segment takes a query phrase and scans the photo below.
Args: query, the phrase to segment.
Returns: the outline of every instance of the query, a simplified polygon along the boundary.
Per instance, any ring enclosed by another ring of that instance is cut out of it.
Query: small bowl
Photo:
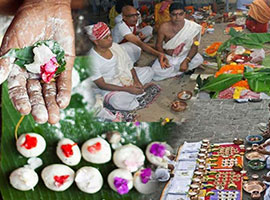
[[[171,107],[172,110],[176,112],[180,112],[185,110],[187,106],[187,102],[186,104],[185,102],[176,100],[177,101],[172,102]]]
[[[243,139],[239,138],[235,138],[233,141],[234,144],[236,145],[240,145],[244,144],[244,143]]]
[[[266,165],[264,161],[258,160],[250,160],[249,162],[248,160],[248,165],[251,169],[256,170],[260,170],[264,169]]]
[[[259,135],[250,135],[246,137],[246,141],[250,144],[258,144],[262,143],[263,139],[263,136]]]
[[[177,95],[177,96],[180,100],[184,100],[185,101],[191,99],[192,95],[192,92],[188,91],[184,91],[186,90],[179,92]]]

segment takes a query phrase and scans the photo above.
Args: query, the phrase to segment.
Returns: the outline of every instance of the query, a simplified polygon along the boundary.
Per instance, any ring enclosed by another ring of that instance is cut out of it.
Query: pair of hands
[[[160,54],[159,59],[160,64],[162,69],[165,69],[170,67],[169,62],[165,55],[166,54]],[[180,65],[179,71],[180,70],[182,72],[183,72],[187,71],[189,62],[187,61],[189,60],[185,59],[184,60]]]
[[[24,2],[17,12],[3,39],[0,51],[0,55],[2,56],[12,48],[22,48],[33,45],[36,42],[42,40],[56,40],[63,48],[65,50],[66,70],[62,72],[55,82],[41,84],[39,80],[35,79],[29,79],[32,77],[26,71],[25,69],[13,64],[11,58],[0,58],[0,84],[4,82],[7,78],[8,84],[9,96],[15,108],[23,115],[27,115],[31,113],[35,121],[39,123],[44,123],[48,121],[49,123],[54,124],[60,120],[60,109],[66,108],[69,103],[71,95],[71,76],[75,56],[74,32],[73,28],[70,4],[70,0],[64,0],[60,2],[51,1],[33,1],[29,0]]]
[[[270,152],[265,149],[267,148],[264,148],[268,145],[263,144],[261,145],[260,145],[256,151],[263,154],[270,155]]]
[[[144,93],[144,89],[145,89],[141,82],[138,80],[133,82],[135,83],[134,84],[130,86],[125,86],[127,92],[131,93],[132,94],[138,95]]]

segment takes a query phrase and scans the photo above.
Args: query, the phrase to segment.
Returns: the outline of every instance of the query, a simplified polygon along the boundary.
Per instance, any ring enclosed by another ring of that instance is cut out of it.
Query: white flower
[[[27,71],[34,73],[38,73],[39,74],[41,73],[40,69],[40,65],[41,66],[45,64],[50,61],[51,57],[52,58],[57,56],[51,51],[51,49],[44,44],[38,46],[33,49],[34,57],[34,62],[30,64],[26,65],[25,64]]]

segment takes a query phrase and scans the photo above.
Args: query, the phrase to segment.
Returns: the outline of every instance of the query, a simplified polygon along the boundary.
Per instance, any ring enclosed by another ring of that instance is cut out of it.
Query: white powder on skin
[[[47,110],[45,106],[40,104],[36,104],[38,105],[34,105],[32,108],[32,114],[34,117],[36,122],[41,124],[47,122],[48,118],[48,115]]]

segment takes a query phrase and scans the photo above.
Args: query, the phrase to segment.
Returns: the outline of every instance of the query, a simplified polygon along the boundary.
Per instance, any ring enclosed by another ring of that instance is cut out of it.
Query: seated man
[[[149,41],[149,40],[152,36],[152,27],[148,26],[145,27],[138,32],[136,26],[139,15],[137,11],[134,7],[128,5],[123,7],[122,11],[122,15],[123,19],[120,23],[118,23],[112,31],[113,39],[114,42],[121,44],[121,45],[126,51],[130,57],[133,63],[134,63],[140,58],[141,50],[142,49],[158,57],[163,63],[163,59],[167,60],[166,59],[163,53],[159,52],[151,47],[147,44],[145,42]],[[136,36],[138,35],[139,37]]]
[[[95,93],[99,93],[104,97],[104,101],[109,104],[114,108],[118,110],[133,110],[140,105],[137,100],[138,95],[143,94],[146,87],[145,83],[149,83],[152,79],[153,75],[153,70],[149,67],[145,67],[133,68],[133,65],[128,55],[124,49],[119,45],[112,42],[111,34],[108,26],[104,22],[99,22],[99,23],[85,27],[87,33],[94,46],[90,51],[90,55],[92,60],[92,64],[91,69],[92,70],[91,79],[97,87],[94,89]]]
[[[248,13],[248,17],[246,21],[246,25],[248,29],[252,32],[261,33],[266,33],[268,30],[268,23],[270,19],[270,0],[254,0],[250,6],[249,12]]]
[[[152,66],[155,73],[154,78],[157,81],[176,76],[186,71],[194,69],[203,63],[203,57],[198,53],[198,48],[199,42],[201,35],[201,26],[194,22],[185,19],[185,14],[183,4],[179,3],[173,3],[170,7],[171,20],[162,24],[159,29],[157,41],[156,45],[156,49],[161,52],[165,52],[168,59],[170,67],[162,67],[157,59]]]
[[[170,21],[170,17],[169,8],[171,4],[174,1],[172,0],[165,0],[161,2],[156,4],[155,7],[154,13],[155,21],[155,30],[158,30],[159,27],[162,23]]]

